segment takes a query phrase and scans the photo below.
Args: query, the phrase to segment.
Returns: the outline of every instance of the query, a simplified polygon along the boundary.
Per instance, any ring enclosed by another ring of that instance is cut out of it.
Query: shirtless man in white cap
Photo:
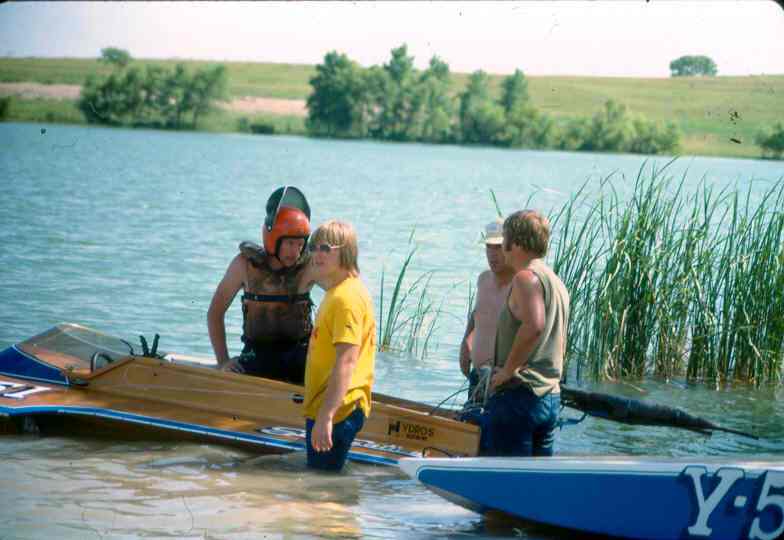
[[[509,293],[514,270],[506,263],[502,249],[503,239],[503,222],[499,219],[488,224],[485,228],[485,250],[489,268],[478,276],[475,306],[468,320],[460,351],[460,367],[462,372],[469,380],[469,401],[471,401],[474,389],[479,379],[478,370],[485,365],[491,366],[494,355],[496,333],[499,316]]]

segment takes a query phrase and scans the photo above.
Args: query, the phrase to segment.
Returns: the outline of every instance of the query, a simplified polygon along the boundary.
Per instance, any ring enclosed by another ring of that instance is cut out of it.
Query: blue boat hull
[[[776,539],[784,532],[784,464],[780,461],[749,461],[726,459],[669,459],[620,457],[492,458],[439,459],[425,458],[402,459],[399,465],[407,473],[452,502],[481,513],[497,510],[528,520],[582,531],[626,538],[655,539],[696,538],[725,539]]]

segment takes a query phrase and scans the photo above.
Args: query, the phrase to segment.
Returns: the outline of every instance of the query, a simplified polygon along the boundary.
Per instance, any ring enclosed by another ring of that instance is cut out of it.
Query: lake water
[[[0,349],[66,320],[131,340],[160,333],[162,350],[211,356],[205,314],[215,287],[242,240],[258,240],[267,196],[280,185],[298,185],[311,201],[314,224],[333,217],[351,221],[359,232],[361,273],[378,306],[382,269],[386,271],[387,292],[412,244],[419,247],[410,271],[412,278],[432,270],[431,296],[443,306],[429,351],[423,358],[382,352],[377,358],[377,391],[436,404],[462,387],[456,358],[465,319],[468,285],[485,266],[480,230],[496,213],[489,190],[493,188],[505,213],[529,205],[546,211],[561,204],[586,180],[592,186],[611,173],[622,195],[646,160],[640,156],[528,151],[317,140],[303,138],[205,134],[0,123]],[[0,439],[0,538],[366,538],[524,537],[542,539],[572,537],[567,533],[504,520],[485,520],[440,499],[394,469],[351,464],[342,477],[307,472],[301,455],[262,457],[218,446],[7,436]],[[784,407],[779,389],[717,391],[678,383],[647,382],[633,385],[595,385],[596,389],[682,407],[724,425],[765,435],[759,442],[721,433],[710,437],[663,428],[632,427],[591,419],[558,433],[559,453],[662,455],[784,455]],[[745,188],[752,179],[762,189],[784,175],[782,162],[709,158],[681,158],[669,167],[672,175],[694,186],[703,177],[713,185]],[[240,352],[241,312],[236,300],[226,321],[231,352]],[[647,165],[663,166],[668,158],[654,158]]]

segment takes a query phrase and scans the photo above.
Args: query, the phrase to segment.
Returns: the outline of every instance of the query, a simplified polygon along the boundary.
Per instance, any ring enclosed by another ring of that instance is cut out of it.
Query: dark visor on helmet
[[[277,218],[280,208],[287,206],[296,208],[302,211],[310,221],[311,213],[309,205],[303,193],[297,188],[293,186],[285,186],[275,191],[270,197],[267,203],[265,224],[269,231],[271,230]]]

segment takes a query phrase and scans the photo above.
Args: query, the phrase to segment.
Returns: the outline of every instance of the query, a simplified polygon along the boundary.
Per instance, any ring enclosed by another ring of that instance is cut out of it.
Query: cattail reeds
[[[384,299],[385,269],[382,269],[380,288],[378,339],[378,350],[383,351],[395,351],[406,352],[420,358],[425,356],[436,328],[437,321],[443,310],[444,298],[438,305],[430,299],[430,286],[434,271],[426,271],[406,285],[406,275],[417,248],[413,247],[405,259],[397,276],[391,298],[385,312]]]
[[[587,183],[560,208],[551,213],[553,226],[553,267],[570,291],[572,308],[566,358],[577,362],[576,375],[600,379],[639,379],[650,374],[667,379],[677,376],[718,384],[735,381],[759,384],[781,382],[784,357],[784,179],[778,181],[762,194],[750,183],[745,193],[728,189],[715,190],[703,178],[689,194],[685,175],[677,182],[665,175],[671,162],[646,174],[646,164],[640,168],[629,196],[620,198],[609,176],[600,182],[598,192],[589,192]]]

